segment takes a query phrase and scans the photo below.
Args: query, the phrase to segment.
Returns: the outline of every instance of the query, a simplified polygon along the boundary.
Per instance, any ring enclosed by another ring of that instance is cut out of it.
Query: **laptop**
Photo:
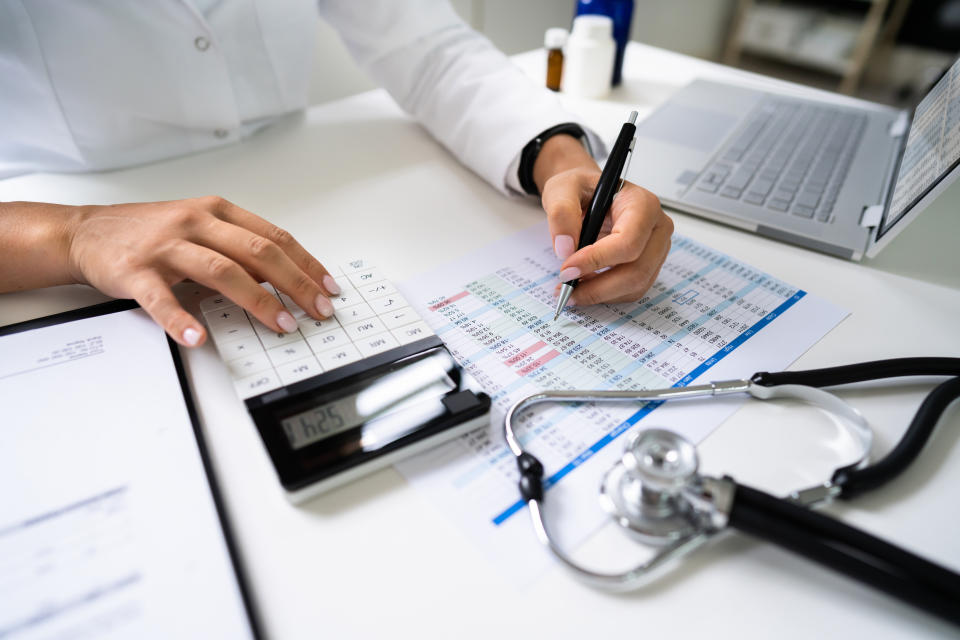
[[[912,110],[902,110],[871,104],[856,108],[698,79],[679,91],[637,126],[636,150],[626,178],[655,192],[666,207],[716,220],[786,242],[852,260],[874,256],[960,175],[960,61],[956,60]]]

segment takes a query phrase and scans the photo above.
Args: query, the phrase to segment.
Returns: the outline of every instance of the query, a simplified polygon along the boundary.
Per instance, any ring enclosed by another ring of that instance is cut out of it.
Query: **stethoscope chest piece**
[[[642,542],[654,545],[668,544],[694,535],[698,530],[698,518],[681,492],[695,483],[698,477],[698,457],[694,445],[677,433],[665,429],[651,428],[631,433],[628,437],[623,456],[605,475],[601,484],[600,497],[601,506],[623,527]]]

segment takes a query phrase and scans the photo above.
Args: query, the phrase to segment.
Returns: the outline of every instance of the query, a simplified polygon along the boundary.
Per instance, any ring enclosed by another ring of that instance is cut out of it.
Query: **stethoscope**
[[[787,548],[960,625],[960,575],[836,519],[811,511],[807,507],[853,497],[884,485],[915,460],[947,406],[960,395],[960,377],[954,377],[940,384],[926,397],[897,446],[879,462],[869,464],[872,431],[862,415],[838,397],[819,388],[894,377],[960,375],[960,358],[902,358],[805,371],[754,374],[749,380],[733,380],[686,387],[636,391],[543,391],[516,402],[506,413],[504,426],[507,443],[518,462],[520,494],[528,506],[537,538],[573,575],[594,586],[621,591],[640,587],[668,565],[697,548],[722,531],[732,527]],[[738,483],[728,475],[720,478],[699,474],[696,447],[674,431],[656,428],[628,433],[622,458],[605,474],[600,487],[600,504],[617,523],[641,542],[658,548],[654,556],[622,573],[601,573],[585,567],[570,557],[551,535],[544,521],[544,470],[540,461],[521,446],[512,423],[518,413],[540,403],[658,401],[744,393],[761,400],[790,398],[811,404],[831,414],[858,446],[859,455],[854,462],[836,469],[827,481],[780,498]]]

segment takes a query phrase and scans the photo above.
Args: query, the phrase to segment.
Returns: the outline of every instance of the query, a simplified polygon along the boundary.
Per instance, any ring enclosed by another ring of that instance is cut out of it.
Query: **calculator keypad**
[[[353,260],[332,271],[342,289],[341,294],[331,298],[335,311],[334,317],[324,320],[314,320],[295,304],[292,299],[265,283],[261,285],[277,297],[298,321],[298,330],[288,334],[278,334],[258,321],[222,294],[208,297],[199,303],[205,322],[221,357],[227,364],[238,393],[244,399],[296,382],[434,334],[380,271],[365,260]]]

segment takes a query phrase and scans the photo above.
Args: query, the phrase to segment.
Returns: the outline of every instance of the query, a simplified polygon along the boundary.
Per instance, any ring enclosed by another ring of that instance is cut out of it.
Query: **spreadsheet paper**
[[[751,376],[754,371],[784,369],[846,316],[842,309],[716,250],[678,235],[655,284],[638,302],[566,308],[558,321],[553,320],[559,262],[553,254],[546,225],[540,224],[488,248],[419,277],[400,287],[459,361],[491,394],[495,407],[490,429],[480,430],[398,465],[397,469],[426,494],[517,579],[532,579],[545,564],[546,552],[539,551],[516,487],[516,464],[503,439],[502,419],[506,409],[514,402],[541,389],[648,389]],[[553,405],[524,414],[518,435],[524,447],[544,462],[550,522],[563,543],[574,548],[602,525],[606,518],[595,499],[602,474],[622,453],[624,434],[635,427],[668,426],[697,443],[737,408],[744,399],[726,398],[704,402]]]

